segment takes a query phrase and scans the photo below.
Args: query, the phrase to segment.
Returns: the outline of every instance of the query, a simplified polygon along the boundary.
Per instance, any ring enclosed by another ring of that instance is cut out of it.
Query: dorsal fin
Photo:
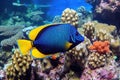
[[[34,41],[37,36],[39,33],[41,31],[45,28],[50,26],[59,25],[61,24],[48,24],[46,25],[40,26],[34,29],[29,32],[29,39],[33,41]]]

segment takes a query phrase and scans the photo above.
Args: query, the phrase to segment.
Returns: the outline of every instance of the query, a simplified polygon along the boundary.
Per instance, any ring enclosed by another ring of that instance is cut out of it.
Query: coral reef
[[[61,19],[63,23],[69,23],[77,27],[78,26],[79,18],[77,12],[75,10],[68,8],[67,8],[63,11]]]
[[[17,48],[14,52],[14,55],[12,57],[12,64],[7,67],[6,73],[8,80],[22,80],[29,79],[31,78],[26,76],[29,74],[30,75],[31,74],[30,71],[31,70],[30,67],[32,60],[31,56],[29,55],[25,55],[25,56],[20,54],[19,50]]]
[[[24,28],[24,26],[20,25],[22,26],[12,26],[8,25],[10,26],[0,26],[0,37],[2,37],[0,40],[0,42],[3,38],[4,40],[4,37],[10,37],[18,33],[18,32]]]
[[[99,41],[95,41],[92,46],[89,46],[90,51],[91,50],[94,50],[99,53],[102,54],[109,53],[110,52],[109,45],[110,45],[109,41],[103,41],[105,42]]]
[[[119,30],[120,28],[119,29],[120,24],[120,19],[119,21],[120,15],[120,11],[119,13],[120,9],[120,1],[118,0],[85,0],[93,6],[93,11],[94,19],[99,20],[97,21],[109,24],[116,25]]]
[[[88,65],[90,69],[93,69],[105,66],[106,62],[106,55],[104,54],[100,54],[96,52],[93,52],[93,53],[89,55],[88,61]]]
[[[99,23],[95,21],[92,22],[88,22],[83,25],[83,28],[84,32],[83,32],[86,37],[90,39],[91,42],[92,40],[92,42],[96,40],[100,40],[105,41],[106,40],[111,41],[111,38],[113,38],[112,34],[110,34],[116,30],[116,27],[114,26],[101,23]]]
[[[20,10],[16,11],[16,10],[11,12],[10,14],[6,14],[8,15],[7,19],[2,19],[3,18],[5,17],[1,17],[1,22],[0,24],[3,25],[8,26],[12,25],[17,26],[23,25],[28,27],[32,25],[36,25],[37,26],[43,24],[43,19],[42,15],[45,13],[43,12],[39,9],[40,10],[36,9],[33,9],[35,8],[31,5],[28,7],[23,6],[27,9],[25,11],[19,12],[22,10],[18,11]],[[17,6],[18,8],[22,6]]]
[[[51,58],[40,60],[34,60],[32,64],[32,72],[33,70],[32,76],[32,80],[40,80],[38,79],[46,80],[50,80],[59,79],[57,80],[61,79],[62,80],[61,78],[63,77],[61,76],[65,74],[63,74],[64,68],[64,55],[61,55],[58,60],[52,60]],[[52,64],[53,63],[55,64]]]
[[[44,14],[44,12],[40,11],[31,11],[33,12],[30,11],[26,16],[26,18],[31,19],[32,24],[38,23],[44,19],[40,16]]]
[[[59,15],[55,16],[52,22],[55,23],[70,23],[70,24],[75,26],[76,27],[81,27],[82,23],[83,25],[84,23],[92,20],[92,15],[91,11],[87,11],[85,7],[83,6],[81,6],[76,10],[68,8],[67,8],[63,11],[61,16]]]
[[[94,23],[90,22],[88,22],[83,25],[84,32],[83,32],[85,36],[91,40],[91,41],[94,40],[95,36],[95,28]]]
[[[7,39],[2,40],[1,42],[1,46],[4,50],[9,50],[13,48],[13,46],[17,44],[16,40],[22,38],[23,38],[23,34],[22,31],[19,31],[17,34]],[[6,48],[7,48],[8,49],[6,49]]]
[[[90,79],[97,80],[113,80],[111,79],[115,80],[113,79],[118,80],[118,76],[117,73],[118,75],[117,68],[117,64],[116,66],[117,63],[112,59],[110,63],[112,63],[104,67],[99,68],[92,70],[91,69],[86,67],[86,68],[83,73],[80,79],[81,80],[92,80]]]
[[[67,52],[66,53],[66,64],[65,65],[69,67],[71,65],[75,63],[76,64],[84,68],[86,65],[87,59],[89,55],[88,49],[88,45],[89,47],[91,43],[90,43],[89,39],[85,38],[85,41],[82,43],[78,45],[72,49]]]
[[[12,52],[9,52],[4,51],[0,52],[0,69],[3,69],[5,63],[6,64],[8,62],[12,55]]]
[[[25,28],[23,26],[0,26],[0,36],[1,37],[0,40],[1,42],[0,42],[0,45],[3,49],[5,49],[5,50],[9,50],[14,47],[13,46],[15,46],[16,45],[16,41],[17,39],[22,38],[24,37],[22,31],[23,28]],[[6,48],[7,48],[7,49]],[[10,49],[9,48],[10,48]]]
[[[59,16],[55,16],[52,22],[53,23],[61,23],[61,17],[58,15]]]
[[[79,18],[79,26],[80,26],[85,23],[89,21],[92,21],[93,15],[92,17],[92,12],[91,11],[87,11],[85,7],[83,6],[79,6],[81,7],[78,7],[76,11],[77,11]]]
[[[4,70],[0,70],[0,79],[3,80],[7,80],[6,74]]]
[[[55,55],[50,56],[43,59],[37,59],[31,58],[33,57],[28,54],[29,55],[21,55],[19,50],[15,49],[14,53],[11,60],[8,58],[10,58],[12,53],[11,50],[14,47],[16,47],[16,40],[20,38],[28,38],[28,32],[35,26],[40,25],[44,23],[52,23],[47,20],[45,21],[43,17],[45,16],[44,11],[43,13],[41,9],[34,9],[28,8],[25,13],[24,11],[23,13],[17,12],[10,14],[10,15],[9,19],[5,21],[1,19],[1,24],[4,25],[9,25],[7,26],[0,26],[0,47],[2,47],[2,51],[0,55],[0,68],[1,66],[0,75],[0,79],[9,80],[93,80],[108,80],[117,79],[120,73],[116,71],[120,69],[119,64],[120,63],[115,61],[119,60],[120,54],[120,41],[119,36],[118,36],[114,34],[116,30],[116,26],[106,24],[97,22],[98,21],[92,21],[92,17],[91,12],[86,10],[85,7],[81,6],[79,8],[75,10],[68,8],[64,10],[61,16],[55,16],[55,17],[52,22],[53,23],[69,23],[75,26],[81,34],[85,37],[85,41],[76,46],[72,49],[66,52],[60,53],[58,53]],[[94,20],[98,15],[104,16],[107,14],[103,15],[104,11],[114,12],[113,14],[117,13],[113,11],[115,11],[119,10],[118,6],[113,6],[119,3],[116,3],[117,0],[86,0],[95,7],[93,7],[94,13]],[[8,50],[11,52],[3,52],[3,49]],[[5,72],[3,69],[2,71],[4,65]],[[108,5],[102,5],[104,4],[102,3],[106,4]],[[100,21],[103,17],[99,17],[101,18]],[[26,32],[25,34],[22,32]],[[110,2],[113,1],[112,3]],[[112,9],[115,8],[114,10]],[[20,25],[25,25],[23,26]],[[7,65],[5,64],[8,63]]]

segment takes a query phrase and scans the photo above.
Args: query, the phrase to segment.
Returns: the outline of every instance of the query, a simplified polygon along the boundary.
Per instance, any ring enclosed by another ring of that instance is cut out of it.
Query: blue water
[[[47,14],[48,15],[55,16],[56,15],[60,15],[64,9],[69,8],[76,9],[81,6],[84,6],[88,11],[91,10],[92,6],[91,8],[91,5],[90,5],[83,0],[54,0],[50,2],[51,6],[48,11]]]
[[[85,10],[91,11],[92,6],[87,3],[83,0],[43,0],[45,1],[41,0],[32,0],[33,2],[33,4],[38,5],[50,5],[50,6],[47,10],[47,14],[46,12],[47,16],[53,17],[57,15],[61,15],[63,10],[67,8],[77,9],[78,7],[83,6],[87,9]]]

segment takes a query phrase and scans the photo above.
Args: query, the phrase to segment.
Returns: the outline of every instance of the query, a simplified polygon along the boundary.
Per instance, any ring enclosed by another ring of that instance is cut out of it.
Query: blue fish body
[[[84,37],[81,36],[74,26],[73,26],[69,24],[58,24],[60,25],[55,25],[48,27],[44,29],[40,32],[39,33],[36,38],[34,42],[33,43],[34,46],[41,52],[46,54],[50,54],[51,52],[51,54],[59,52],[63,52],[72,48],[81,42],[84,41]],[[72,43],[72,46],[68,49],[65,48],[65,46],[67,42]]]
[[[69,24],[52,24],[50,25],[45,25],[38,27],[34,29],[29,32],[29,39],[31,40],[26,40],[20,39],[17,41],[18,43],[19,48],[22,54],[25,55],[29,53],[30,50],[32,55],[33,56],[36,58],[44,58],[51,55],[52,54],[54,54],[60,52],[64,52],[70,49],[71,49],[80,43],[84,41],[84,37],[80,34],[79,33],[75,27]]]

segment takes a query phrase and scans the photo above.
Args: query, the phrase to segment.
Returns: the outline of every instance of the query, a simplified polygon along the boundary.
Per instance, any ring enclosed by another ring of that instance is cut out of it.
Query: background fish
[[[76,28],[73,26],[69,24],[51,24],[53,25],[49,24],[51,25],[44,25],[34,29],[30,31],[29,35],[29,39],[31,40],[21,40],[23,39],[18,40],[18,45],[20,50],[23,55],[27,54],[29,51],[30,49],[32,54],[35,58],[43,58],[52,54],[54,54],[58,52],[64,52],[74,47],[81,42],[84,41],[84,37],[80,35]]]

